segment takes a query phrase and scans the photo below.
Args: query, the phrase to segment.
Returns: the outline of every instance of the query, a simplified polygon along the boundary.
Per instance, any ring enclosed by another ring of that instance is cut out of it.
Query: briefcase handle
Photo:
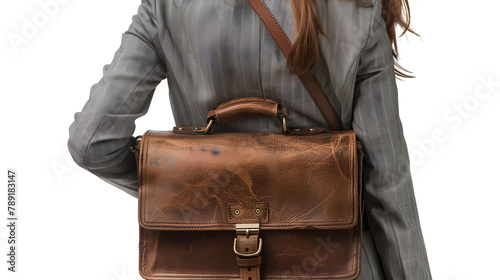
[[[172,132],[179,134],[209,134],[213,124],[218,124],[227,122],[241,118],[251,116],[264,116],[277,117],[283,124],[283,134],[288,135],[303,136],[320,134],[326,132],[323,128],[319,127],[299,128],[288,128],[287,125],[289,118],[289,112],[287,108],[280,106],[279,102],[273,99],[258,97],[242,97],[229,100],[217,106],[216,109],[209,111],[206,121],[207,125],[206,127],[197,126],[193,127],[174,127]]]
[[[206,122],[208,124],[204,131],[205,134],[209,132],[212,125],[224,123],[245,117],[261,115],[279,118],[283,123],[283,132],[286,133],[287,129],[288,116],[289,112],[287,108],[280,107],[278,101],[272,99],[260,97],[242,97],[229,100],[217,106],[216,109],[209,111]]]

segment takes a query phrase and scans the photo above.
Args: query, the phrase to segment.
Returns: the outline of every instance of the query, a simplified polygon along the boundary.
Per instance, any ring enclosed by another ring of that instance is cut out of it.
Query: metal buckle
[[[260,230],[260,226],[257,222],[256,224],[236,224],[236,234],[239,235],[246,235],[246,238],[249,238],[250,234],[254,234],[259,235]],[[257,256],[261,253],[262,249],[262,245],[263,241],[260,237],[259,240],[258,248],[257,252],[249,254],[241,253],[237,251],[237,238],[234,239],[233,249],[235,254],[242,257],[253,257]]]
[[[142,135],[138,135],[140,136],[136,136],[132,141],[132,145],[130,146],[130,150],[132,153],[136,153],[138,150],[138,148],[137,148],[141,139],[142,139]]]
[[[284,115],[282,119],[283,127],[283,132],[284,134],[288,133],[288,131],[287,124],[288,120]]]
[[[214,121],[213,117],[212,120],[211,118],[208,124],[203,132],[205,133],[203,134],[208,134],[210,131],[212,125]]]

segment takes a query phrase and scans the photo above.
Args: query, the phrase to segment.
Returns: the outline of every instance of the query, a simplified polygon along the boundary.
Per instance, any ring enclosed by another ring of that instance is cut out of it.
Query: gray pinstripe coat
[[[290,127],[328,126],[312,100],[296,76],[288,72],[285,59],[268,32],[245,0],[147,0],[142,3],[129,28],[122,36],[122,42],[111,64],[105,66],[103,78],[91,88],[90,97],[81,112],[75,113],[75,121],[70,127],[69,150],[76,162],[82,167],[133,196],[137,196],[137,183],[135,161],[129,150],[130,140],[135,128],[134,121],[147,112],[154,90],[158,83],[167,78],[174,119],[177,126],[203,126],[208,110],[231,98],[246,96],[259,96],[276,99],[290,110]],[[365,148],[364,179],[366,215],[371,229],[363,233],[362,273],[358,279],[431,279],[423,237],[421,231],[409,167],[409,158],[398,111],[398,98],[391,47],[381,15],[381,0],[374,0],[372,7],[361,7],[353,1],[341,0],[317,0],[319,18],[328,37],[320,36],[320,58],[312,71],[342,119],[345,128],[354,130]],[[280,132],[280,121],[260,117],[239,120],[213,128],[225,131],[259,131]],[[293,42],[294,32],[293,15],[288,1],[266,0],[268,6],[288,36]]]

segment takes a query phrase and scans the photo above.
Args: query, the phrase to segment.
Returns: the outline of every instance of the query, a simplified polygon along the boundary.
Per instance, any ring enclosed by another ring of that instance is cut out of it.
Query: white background
[[[1,88],[1,150],[0,207],[0,279],[93,279],[118,280],[141,279],[138,273],[138,241],[137,200],[100,180],[74,164],[67,150],[68,129],[76,112],[81,110],[89,95],[89,88],[101,78],[103,65],[109,64],[120,43],[121,34],[127,29],[141,1],[119,0],[59,0],[58,9],[48,15],[36,0],[4,1],[0,4]],[[416,74],[417,79],[398,81],[401,117],[412,160],[414,186],[423,230],[434,279],[440,280],[499,279],[500,248],[498,219],[499,189],[499,157],[500,85],[498,1],[477,0],[473,1],[411,1],[413,26],[423,37],[407,36],[399,41],[402,64]],[[7,272],[7,215],[7,168],[15,168],[18,178],[18,273]],[[137,121],[136,136],[148,129],[170,130],[174,125],[168,98],[168,89],[165,81],[157,89],[149,113]],[[21,34],[27,21],[38,24],[28,37]],[[16,47],[9,39],[15,33],[26,40]]]

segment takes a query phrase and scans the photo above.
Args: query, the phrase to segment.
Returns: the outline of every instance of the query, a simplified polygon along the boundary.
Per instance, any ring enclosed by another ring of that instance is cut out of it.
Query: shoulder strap
[[[336,131],[343,130],[343,125],[327,97],[312,74],[311,75],[310,71],[297,75],[310,95],[326,120],[331,130]],[[262,0],[247,0],[254,10],[259,16],[263,23],[269,31],[284,55],[287,59],[292,44],[272,14]]]

